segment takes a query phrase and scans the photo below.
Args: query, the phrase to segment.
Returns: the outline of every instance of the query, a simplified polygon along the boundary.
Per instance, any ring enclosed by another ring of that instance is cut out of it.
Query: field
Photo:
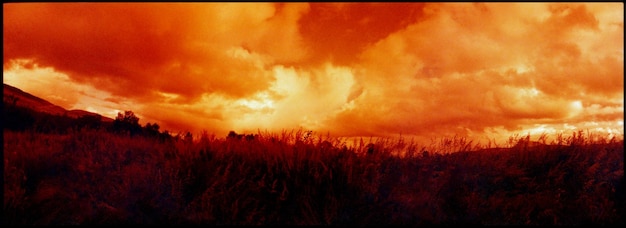
[[[278,225],[518,225],[621,225],[626,224],[624,180],[624,141],[616,138],[593,140],[581,131],[537,146],[524,137],[514,138],[516,146],[509,148],[482,148],[458,139],[446,141],[427,151],[420,145],[400,139],[372,141],[364,140],[350,145],[343,141],[301,131],[218,137],[205,133],[195,139],[181,137],[163,138],[115,133],[99,129],[84,128],[63,133],[45,133],[32,130],[20,131],[4,130],[4,208],[3,225],[130,224]]]

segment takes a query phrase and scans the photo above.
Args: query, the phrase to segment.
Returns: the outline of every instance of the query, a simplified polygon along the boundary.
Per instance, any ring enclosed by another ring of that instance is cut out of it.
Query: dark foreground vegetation
[[[157,124],[140,125],[131,111],[120,114],[113,123],[102,123],[95,119],[58,119],[40,114],[15,116],[13,112],[27,115],[29,110],[5,109],[5,117],[15,121],[4,126],[3,146],[4,158],[4,190],[3,225],[124,224],[281,225],[472,225],[624,225],[626,221],[624,179],[624,139],[598,139],[582,132],[575,132],[570,136],[561,135],[550,143],[532,143],[525,137],[511,139],[518,145],[505,149],[476,147],[462,139],[444,140],[427,151],[421,146],[401,140],[360,141],[349,145],[344,141],[300,131],[242,135],[232,132],[226,137],[217,137],[205,133],[195,139],[190,133],[173,136],[166,132],[160,132]]]
[[[441,154],[434,152],[416,151],[414,145],[398,146],[374,142],[370,145],[345,146],[341,141],[308,136],[308,132],[284,132],[280,134],[258,134],[253,137],[216,137],[206,134],[194,141],[175,138],[167,140],[142,136],[130,136],[97,129],[82,129],[61,134],[38,133],[34,131],[4,131],[4,200],[3,225],[98,224],[176,224],[295,225],[318,224],[353,225],[390,224],[430,225],[471,224],[500,225],[625,225],[624,157],[623,140],[591,143],[582,135],[567,137],[564,145],[527,146]],[[392,155],[390,147],[408,152],[400,156]]]

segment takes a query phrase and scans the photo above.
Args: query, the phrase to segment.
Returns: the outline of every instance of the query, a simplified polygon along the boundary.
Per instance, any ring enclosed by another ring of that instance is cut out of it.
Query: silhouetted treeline
[[[244,139],[248,141],[251,141],[255,139],[255,135],[253,134],[238,134],[234,131],[230,131],[228,135],[227,134],[227,139],[231,139],[232,140],[237,139],[235,140],[240,140]]]
[[[67,115],[57,115],[41,112],[17,105],[17,99],[10,100],[6,98],[3,103],[3,129],[15,131],[33,131],[38,133],[61,134],[65,134],[71,131],[75,131],[83,129],[99,129],[123,135],[148,137],[163,140],[173,139],[173,136],[167,131],[160,131],[160,126],[156,123],[148,123],[144,126],[139,125],[139,118],[131,111],[126,111],[123,113],[119,113],[114,121],[103,121],[101,116],[97,114],[91,115],[86,115],[76,118],[71,117]]]

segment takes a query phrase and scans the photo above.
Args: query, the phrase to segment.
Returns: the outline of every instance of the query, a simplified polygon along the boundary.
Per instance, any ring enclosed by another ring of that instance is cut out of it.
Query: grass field
[[[30,131],[4,131],[4,208],[3,225],[113,224],[287,225],[453,225],[457,224],[510,225],[620,225],[626,224],[624,178],[624,139],[594,139],[579,131],[539,145],[530,144],[526,137],[514,138],[516,146],[509,148],[491,148],[472,145],[461,139],[445,140],[426,151],[424,146],[402,140],[388,140],[347,144],[343,141],[300,131],[258,134],[253,137],[217,137],[206,134],[194,141],[178,139],[164,140],[146,137],[115,134],[107,131],[82,129],[61,134],[41,133]]]

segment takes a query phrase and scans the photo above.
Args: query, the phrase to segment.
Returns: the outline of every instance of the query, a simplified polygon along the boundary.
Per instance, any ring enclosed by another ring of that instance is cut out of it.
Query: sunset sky
[[[189,131],[195,134],[205,130],[221,137],[233,130],[242,133],[303,129],[338,137],[402,136],[425,140],[456,135],[478,140],[492,139],[503,140],[514,134],[549,134],[579,130],[595,131],[624,136],[624,5],[620,3],[431,3],[117,3],[4,3],[3,11],[3,82],[69,109],[83,109],[114,118],[119,111],[132,110],[140,119],[140,123],[155,122],[170,132]]]

